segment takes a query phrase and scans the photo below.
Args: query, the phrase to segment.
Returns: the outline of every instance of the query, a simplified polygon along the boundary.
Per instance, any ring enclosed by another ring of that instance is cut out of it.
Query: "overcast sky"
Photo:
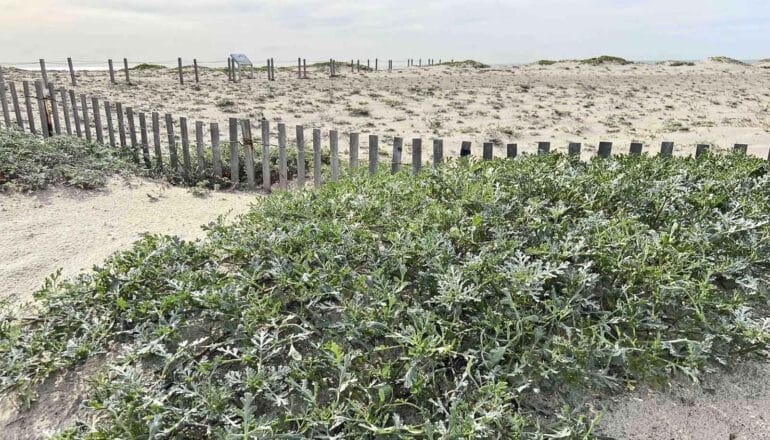
[[[0,63],[35,61],[42,56],[51,62],[67,59],[102,61],[106,58],[169,62],[176,59],[223,60],[229,52],[244,52],[258,64],[270,56],[281,62],[303,57],[309,60],[361,58],[400,59],[412,58],[473,59],[490,63],[530,62],[540,59],[565,59],[610,54],[637,60],[700,59],[717,54],[743,59],[770,58],[770,0],[477,0],[471,1],[365,0],[0,0]]]

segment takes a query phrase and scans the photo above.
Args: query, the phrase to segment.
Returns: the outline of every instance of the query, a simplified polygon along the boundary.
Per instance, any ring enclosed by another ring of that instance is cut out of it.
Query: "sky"
[[[176,59],[225,62],[228,53],[243,52],[260,66],[268,56],[275,58],[277,64],[290,63],[300,57],[310,60],[389,59],[471,59],[494,64],[532,62],[541,59],[572,59],[608,54],[639,61],[678,59],[695,60],[720,55],[741,59],[770,58],[770,0],[443,0],[91,0],[0,0],[0,64],[34,62],[43,57],[50,63],[64,62],[68,56],[79,62],[104,62],[108,58],[147,62],[174,63]]]

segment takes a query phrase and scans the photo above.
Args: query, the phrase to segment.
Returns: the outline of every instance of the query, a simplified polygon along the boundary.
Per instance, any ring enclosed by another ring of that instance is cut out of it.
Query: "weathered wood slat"
[[[319,188],[322,183],[321,156],[321,133],[320,129],[313,129],[313,142],[314,164],[314,184],[315,188]]]
[[[443,151],[443,139],[434,139],[433,144],[433,161],[434,167],[439,166],[443,161],[444,152]]]
[[[570,142],[568,145],[568,155],[573,156],[577,156],[579,157],[581,153],[582,144],[580,143]]]
[[[119,101],[116,105],[116,116],[118,124],[118,129],[119,137],[121,148],[125,149],[128,147],[126,139],[126,133],[125,128],[123,106]]]
[[[70,114],[66,90],[62,87],[59,91],[60,101],[62,105],[62,111],[63,119],[65,124],[65,128],[67,135],[72,135],[72,126],[70,118]],[[17,117],[20,116],[17,111]]]
[[[29,129],[31,134],[37,134],[36,126],[34,116],[34,112],[31,101],[31,94],[29,81],[24,80],[22,83],[23,88],[23,92],[27,116],[27,121]]]
[[[21,112],[21,108],[15,83],[11,82],[9,84],[14,111],[16,119],[16,123],[19,128],[24,129],[24,125]],[[66,91],[62,96],[66,99]]]
[[[58,99],[55,90],[54,84],[52,83],[48,83],[49,97],[51,112],[54,128],[54,132],[58,135],[62,135],[58,106]]]
[[[80,94],[80,101],[82,116],[83,130],[87,141],[92,141],[92,136],[90,124],[90,118],[88,112],[88,104],[87,99],[85,94]]]
[[[210,131],[212,146],[212,164],[213,168],[214,176],[218,178],[222,178],[222,166],[220,144],[220,140],[219,127],[218,123],[210,123]]]
[[[538,155],[544,155],[549,153],[550,151],[550,142],[538,142],[537,145],[537,151]]]
[[[330,130],[329,134],[330,150],[331,179],[333,181],[338,181],[340,172],[339,169],[339,162],[338,139],[338,132],[335,130]]]
[[[2,68],[0,66],[0,109],[2,110],[4,123],[6,128],[11,128],[11,121],[6,91],[6,85]]]
[[[76,96],[74,90],[69,90],[70,103],[72,108],[73,124],[75,128],[76,135],[80,138],[83,136],[80,121],[80,115],[77,106],[77,101]]]
[[[277,130],[278,128],[278,138],[279,160],[279,187],[284,190],[288,188],[287,163],[286,129],[284,123],[278,123]]]
[[[190,152],[188,131],[187,118],[185,117],[180,117],[179,121],[183,160],[183,165],[182,174],[185,181],[188,181],[190,177],[191,167],[191,157]]]
[[[244,147],[245,168],[247,180],[248,188],[252,190],[256,189],[255,171],[254,164],[254,147],[251,132],[251,125],[249,119],[244,119],[240,121]]]
[[[138,153],[139,148],[137,140],[134,117],[133,108],[128,106],[126,109],[126,114],[128,134],[130,139],[131,145],[131,153],[134,163],[138,164],[140,163]]]
[[[231,182],[236,186],[239,182],[239,161],[238,144],[239,146],[238,137],[238,122],[236,118],[229,118],[229,136],[230,172],[231,176],[230,177]]]
[[[140,111],[139,116],[141,143],[142,154],[145,167],[149,169],[153,167],[150,159],[149,144],[146,117],[145,113],[141,112]]]
[[[734,151],[741,154],[747,154],[748,146],[747,144],[743,144],[735,143],[733,149]]]
[[[179,172],[179,164],[177,151],[176,144],[176,140],[174,130],[174,120],[172,114],[165,114],[165,122],[168,142],[169,154],[170,168],[175,172]]]
[[[47,71],[45,63],[45,60],[41,58],[39,61],[40,63],[42,81],[44,86],[48,84],[48,80]]]
[[[163,170],[162,150],[161,141],[160,127],[159,112],[153,112],[151,116],[153,136],[154,148],[156,167],[159,170]]]
[[[422,138],[414,138],[412,141],[412,168],[413,174],[417,174],[421,171],[422,163]]]
[[[638,142],[631,142],[629,151],[631,155],[640,155],[642,154],[643,144]]]
[[[397,173],[400,169],[402,161],[403,141],[403,137],[393,137],[393,147],[391,169],[391,173]]]
[[[116,148],[116,141],[113,121],[112,118],[112,113],[111,104],[107,99],[103,103],[105,111],[105,116],[107,125],[107,129],[109,142],[111,148]]]
[[[674,142],[666,141],[661,143],[660,156],[663,157],[669,157],[673,155],[674,146]]]
[[[99,108],[99,103],[97,97],[92,97],[92,110],[95,128],[96,139],[98,143],[104,145],[103,128],[102,130],[101,116]]]
[[[304,134],[304,127],[301,125],[297,125],[295,129],[296,135],[297,161],[297,187],[303,190],[305,186],[306,174],[305,149]]]
[[[198,68],[197,59],[194,59],[193,62],[194,72],[195,82],[198,83],[199,83],[199,72]]]
[[[599,143],[597,155],[600,157],[605,158],[607,158],[611,156],[612,145],[612,142],[607,142],[603,141]]]
[[[113,62],[112,59],[108,59],[108,66],[110,81],[111,84],[116,84],[114,70]]]
[[[182,85],[184,84],[184,80],[182,64],[182,59],[180,56],[178,59],[178,72],[180,85]]]
[[[263,183],[263,190],[267,192],[271,192],[271,179],[270,160],[269,137],[269,121],[262,119],[261,124],[262,161]]]
[[[47,138],[51,136],[51,133],[46,110],[45,95],[43,89],[43,82],[40,80],[36,80],[35,83],[36,94],[36,98],[38,105],[39,114],[41,125],[41,132],[44,138]]]
[[[130,75],[128,65],[127,58],[124,58],[124,67],[126,83],[129,85],[131,84],[130,77]]]
[[[378,135],[369,135],[369,155],[368,159],[369,163],[369,174],[375,174],[378,170],[378,156],[379,152],[378,141]]]
[[[461,145],[460,156],[461,157],[466,157],[471,155],[471,142],[469,141],[462,141]]]
[[[697,144],[696,147],[695,158],[699,157],[704,154],[709,150],[710,146],[707,144]]]
[[[506,145],[506,157],[509,158],[513,158],[517,157],[518,153],[517,148],[517,144],[515,143],[510,143]]]
[[[71,57],[68,57],[67,59],[69,71],[71,79],[71,83],[73,87],[77,86],[77,83],[74,69],[73,64]]]
[[[357,168],[359,160],[358,158],[359,152],[359,133],[349,133],[349,165],[351,170]]]
[[[482,156],[483,160],[491,160],[493,157],[493,143],[489,142],[485,142],[484,144],[483,142],[483,147]]]
[[[196,121],[195,125],[196,135],[196,175],[198,179],[202,179],[204,175],[205,169],[205,156],[204,133],[204,125],[202,121]]]

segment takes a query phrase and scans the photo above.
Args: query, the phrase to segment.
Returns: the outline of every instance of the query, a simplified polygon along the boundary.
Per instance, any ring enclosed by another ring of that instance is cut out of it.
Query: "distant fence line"
[[[208,124],[208,137],[204,122],[195,121],[195,161],[194,165],[187,118],[165,113],[163,120],[158,112],[152,112],[148,123],[147,114],[120,103],[76,93],[63,87],[56,88],[53,83],[44,84],[42,80],[35,80],[33,96],[29,81],[22,81],[24,109],[15,82],[8,83],[11,97],[14,117],[12,121],[3,74],[0,68],[0,102],[5,129],[25,131],[47,138],[59,135],[72,135],[115,148],[121,147],[130,150],[133,161],[150,169],[164,170],[168,167],[190,184],[213,178],[227,179],[234,185],[240,184],[243,167],[248,189],[256,189],[254,148],[257,143],[251,132],[252,124],[249,119],[228,118],[229,137],[227,141],[229,161],[229,171],[224,165],[218,122]],[[269,193],[272,187],[271,148],[277,146],[270,143],[270,122],[264,119],[259,122],[261,133],[262,188]],[[288,188],[287,132],[285,124],[277,123],[278,175],[277,182],[280,188]],[[305,153],[305,128],[298,124],[295,128],[297,185],[303,187],[307,177]],[[312,174],[314,186],[322,185],[322,130],[315,127],[312,131]],[[330,179],[336,181],[340,174],[339,135],[338,130],[328,130]],[[379,136],[371,133],[368,137],[368,165],[370,174],[379,171]],[[401,169],[404,137],[393,137],[391,160],[391,171],[396,172]],[[422,137],[412,138],[411,168],[417,174],[423,165]],[[356,169],[359,165],[359,133],[351,132],[349,136],[349,166]],[[432,162],[435,167],[444,161],[444,143],[442,139],[433,139]],[[600,142],[597,153],[598,157],[609,157],[613,151],[613,142]],[[492,160],[494,153],[494,143],[485,141],[482,146],[482,160]],[[666,141],[661,143],[659,156],[673,156],[674,142]],[[511,158],[518,156],[518,143],[507,143],[505,156]],[[462,141],[459,157],[471,156],[472,142]],[[537,155],[551,152],[551,142],[537,142]],[[580,155],[582,143],[569,143],[567,149],[568,155]],[[643,143],[631,142],[628,154],[642,154]],[[695,154],[697,158],[709,149],[708,144],[697,144]],[[734,150],[747,154],[748,144],[734,144]],[[177,128],[177,124],[181,148],[181,162],[177,146]],[[168,155],[163,153],[163,132],[167,135],[165,145]],[[32,103],[33,98],[37,108]]]

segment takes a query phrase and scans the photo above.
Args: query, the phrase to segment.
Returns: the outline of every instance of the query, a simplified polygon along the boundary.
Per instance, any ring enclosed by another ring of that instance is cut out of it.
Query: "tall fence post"
[[[368,159],[369,163],[369,170],[370,174],[375,174],[378,170],[378,156],[379,152],[378,141],[378,135],[369,135],[369,155]]]
[[[116,84],[114,72],[113,60],[112,59],[108,59],[108,63],[109,75],[111,84]]]
[[[412,142],[412,168],[413,174],[417,174],[421,171],[422,163],[422,138],[414,138]]]
[[[284,190],[288,187],[287,164],[286,137],[285,123],[278,123],[277,127],[278,131],[279,166],[279,187]]]
[[[160,127],[159,112],[152,112],[151,118],[153,135],[154,153],[155,153],[156,169],[163,171],[162,151],[161,140]]]
[[[673,155],[674,143],[675,142],[666,141],[661,143],[660,156],[663,157],[669,157]]]
[[[49,96],[49,100],[51,109],[51,113],[53,120],[53,124],[56,135],[62,135],[61,128],[58,107],[57,102],[58,100],[55,92],[55,88],[52,82],[48,84]]]
[[[229,137],[230,171],[230,179],[234,186],[239,183],[239,166],[238,143],[238,122],[236,118],[229,118]]]
[[[41,74],[44,86],[45,85],[49,84],[48,83],[47,69],[46,68],[45,60],[41,58],[42,59],[39,59],[40,64]]]
[[[349,168],[354,169],[358,167],[359,140],[359,133],[349,133]]]
[[[73,125],[75,126],[75,130],[77,137],[82,138],[82,131],[80,123],[80,116],[78,111],[77,104],[76,96],[74,90],[69,90],[69,94],[72,112],[73,118]]]
[[[178,72],[180,85],[183,85],[184,83],[183,71],[182,64],[182,58],[180,57],[178,57]]]
[[[307,68],[306,59],[303,59],[303,76],[306,80],[308,78],[307,73]]]
[[[460,157],[466,157],[471,155],[471,142],[469,141],[462,141],[461,146],[460,153]]]
[[[433,144],[433,162],[434,168],[439,166],[443,161],[443,139],[434,139]]]
[[[149,150],[148,130],[147,129],[146,116],[144,112],[139,112],[140,133],[141,147],[142,151],[143,161],[147,169],[151,169],[152,167]]]
[[[23,88],[23,92],[25,100],[25,105],[27,113],[28,125],[30,129],[30,133],[37,134],[37,131],[35,125],[34,112],[31,101],[31,93],[30,88],[29,81],[25,80],[22,82]],[[74,92],[71,92],[73,95],[74,97]]]
[[[194,59],[193,62],[194,72],[195,80],[196,84],[199,83],[199,72],[198,68],[197,59]]]
[[[402,160],[403,142],[403,137],[393,137],[393,147],[391,163],[391,173],[395,174],[400,171],[401,164]]]
[[[108,100],[104,100],[103,104],[105,111],[105,115],[107,127],[109,143],[111,148],[116,148],[116,142],[115,138],[114,127],[112,119],[112,115],[111,104]]]
[[[50,128],[48,122],[47,111],[46,113],[45,97],[43,89],[43,83],[40,79],[35,81],[36,96],[41,124],[41,130],[43,137],[47,138],[51,136]]]
[[[173,172],[179,172],[179,164],[177,151],[176,146],[176,141],[174,131],[174,122],[172,114],[165,114],[165,119],[167,135],[169,152],[169,159],[171,168]]]
[[[270,154],[269,143],[269,121],[262,119],[261,122],[261,132],[262,156],[263,189],[269,193],[271,190]]]
[[[74,69],[73,64],[71,57],[67,58],[68,65],[71,81],[72,87],[77,86],[77,83]]]
[[[125,58],[123,59],[124,63],[124,67],[126,83],[129,85],[131,84],[127,58]]]
[[[301,58],[298,58],[298,72],[297,70],[298,79],[301,79],[302,77],[302,67]]]
[[[62,87],[59,91],[60,99],[62,106],[62,112],[65,125],[65,130],[66,128],[67,135],[72,135],[72,128],[70,120],[69,107],[67,101],[67,97],[66,90]],[[19,117],[20,113],[17,108],[17,117]],[[11,91],[13,91],[15,95],[15,89]]]
[[[314,165],[314,184],[315,188],[319,188],[322,184],[321,163],[321,133],[320,129],[315,128],[317,129],[313,129],[313,143]]]
[[[254,147],[251,132],[251,125],[249,119],[243,119],[240,121],[244,147],[245,166],[248,188],[253,191],[256,188],[254,162]]]
[[[517,155],[517,144],[515,143],[510,143],[506,145],[506,157],[509,158],[515,158]]]
[[[190,178],[191,164],[191,158],[189,146],[188,126],[186,117],[180,117],[179,123],[180,125],[180,134],[182,147],[183,161],[183,172],[182,170],[183,177],[186,181]]]
[[[210,131],[212,147],[212,164],[214,175],[219,178],[222,178],[222,164],[221,159],[220,140],[219,127],[218,123],[214,122],[210,124]]]
[[[11,122],[8,104],[7,99],[5,83],[2,67],[0,67],[0,106],[2,109],[4,122],[7,129],[11,127]]]
[[[304,127],[301,125],[297,125],[295,131],[296,129],[296,137],[297,159],[297,187],[304,190],[305,184],[306,165],[305,158]]]
[[[202,179],[204,175],[205,166],[204,147],[205,149],[203,138],[204,125],[202,121],[196,121],[195,125],[196,135],[196,176],[198,179]]]
[[[97,142],[103,145],[104,143],[103,132],[101,120],[101,115],[100,115],[98,98],[92,96],[92,108],[93,118],[95,126],[95,130],[96,138]]]
[[[642,154],[643,144],[638,142],[631,142],[629,151],[630,155],[640,155]]]
[[[125,149],[127,147],[124,117],[123,107],[122,103],[118,102],[116,104],[116,116],[118,124],[118,131],[121,148]]]
[[[482,159],[486,161],[491,160],[493,157],[493,143],[489,142],[484,142],[483,145],[482,155]]]
[[[14,111],[16,118],[16,122],[19,128],[23,130],[24,129],[23,120],[21,114],[21,109],[15,84],[13,81],[9,83],[13,107],[14,107]],[[64,92],[64,89],[61,90]]]
[[[330,130],[329,134],[330,150],[331,179],[333,181],[337,181],[339,178],[339,166],[338,143],[338,132],[335,130]]]

